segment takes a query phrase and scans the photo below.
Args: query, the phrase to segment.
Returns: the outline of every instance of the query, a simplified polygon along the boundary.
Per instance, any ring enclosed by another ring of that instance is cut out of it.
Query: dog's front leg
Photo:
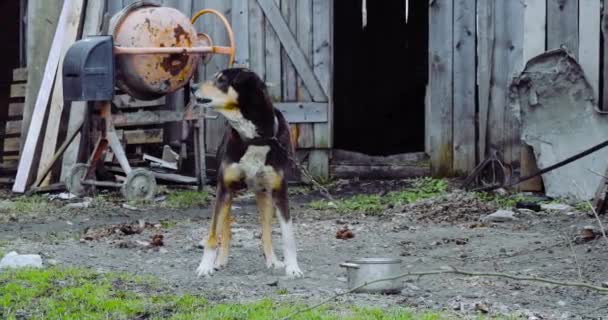
[[[270,268],[281,268],[285,265],[276,257],[272,243],[272,220],[275,214],[275,209],[271,194],[265,191],[258,191],[256,194],[256,201],[260,217],[262,228],[262,245],[267,267]]]
[[[297,260],[297,252],[295,236],[292,219],[290,215],[288,198],[287,185],[284,177],[282,177],[282,181],[279,188],[273,191],[273,197],[278,211],[277,214],[281,229],[283,244],[284,258],[284,262],[286,270],[286,275],[290,277],[300,277],[304,274],[299,267]]]
[[[232,196],[230,192],[223,183],[219,182],[217,189],[217,195],[212,218],[208,237],[205,246],[203,257],[197,271],[198,276],[210,276],[215,270],[218,247],[218,236],[217,231],[223,229],[222,240],[222,248],[226,242],[229,246],[229,231],[230,226],[228,222],[228,239],[226,239],[226,221],[230,219],[230,215]],[[222,250],[223,259],[227,261],[227,250]]]

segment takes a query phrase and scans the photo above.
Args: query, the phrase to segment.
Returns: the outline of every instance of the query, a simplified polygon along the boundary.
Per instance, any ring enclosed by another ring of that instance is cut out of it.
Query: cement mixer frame
[[[146,199],[154,199],[157,190],[156,177],[161,176],[165,181],[184,182],[179,176],[156,173],[144,168],[132,168],[114,127],[115,124],[127,124],[126,118],[112,113],[111,101],[114,95],[115,82],[114,65],[115,57],[120,56],[151,55],[193,55],[207,57],[218,54],[229,56],[229,67],[234,63],[235,50],[234,33],[228,21],[220,12],[210,9],[203,9],[195,14],[190,21],[193,25],[202,15],[213,14],[219,18],[228,32],[230,46],[214,46],[209,35],[197,33],[198,43],[203,45],[188,47],[125,47],[114,45],[112,36],[86,38],[74,44],[66,55],[63,73],[65,83],[70,83],[74,85],[64,85],[64,95],[66,100],[77,101],[94,101],[99,113],[101,125],[100,136],[87,163],[76,163],[69,171],[64,181],[68,191],[78,196],[84,196],[93,192],[96,187],[120,188],[124,197],[129,200]],[[104,165],[104,156],[108,151],[112,152],[126,176],[123,182],[96,180],[96,170]],[[173,112],[180,115],[182,119],[161,119],[161,122],[189,121],[198,120],[206,116],[191,102],[183,112]],[[149,5],[149,1],[142,1],[124,9],[131,10],[143,5]],[[67,146],[76,136],[80,130],[76,130],[66,141]],[[58,159],[65,148],[61,147],[53,159]],[[200,142],[195,139],[195,149],[201,150]],[[200,152],[195,152],[195,158],[201,157]],[[191,81],[191,76],[185,83],[181,88]],[[108,68],[107,72],[103,72],[104,65]],[[198,180],[199,186],[205,182]],[[196,158],[197,164],[202,160]],[[191,127],[198,130],[196,126]]]

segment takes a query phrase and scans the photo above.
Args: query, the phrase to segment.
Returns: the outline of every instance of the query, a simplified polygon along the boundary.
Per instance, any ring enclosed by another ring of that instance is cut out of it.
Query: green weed
[[[417,202],[418,201],[435,197],[446,192],[448,188],[448,182],[442,179],[422,178],[413,181],[412,187],[401,191],[393,191],[383,196],[379,195],[358,195],[348,198],[337,200],[333,203],[325,200],[314,201],[309,204],[311,208],[317,210],[334,210],[340,213],[344,213],[359,212],[369,214],[380,214],[390,205],[399,205]]]
[[[174,192],[168,195],[167,200],[167,204],[170,208],[177,209],[181,209],[201,207],[205,206],[209,204],[211,198],[210,194],[206,191],[193,191],[189,190],[185,191]]]

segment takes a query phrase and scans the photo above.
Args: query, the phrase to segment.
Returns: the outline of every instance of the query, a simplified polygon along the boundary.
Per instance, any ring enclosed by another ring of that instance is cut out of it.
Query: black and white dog
[[[295,234],[289,209],[287,183],[285,175],[290,166],[290,157],[294,152],[290,134],[289,125],[280,111],[275,109],[268,94],[265,83],[253,72],[247,69],[233,68],[218,73],[213,80],[192,88],[192,92],[197,104],[215,110],[226,118],[231,127],[225,135],[218,157],[220,164],[218,173],[217,196],[210,228],[202,260],[197,270],[198,275],[208,276],[227,263],[231,238],[231,206],[234,192],[245,188],[254,189],[262,227],[262,245],[267,267],[285,268],[287,275],[293,277],[303,276],[297,261]],[[284,263],[275,256],[271,238],[272,222],[276,212],[281,227],[284,253]]]

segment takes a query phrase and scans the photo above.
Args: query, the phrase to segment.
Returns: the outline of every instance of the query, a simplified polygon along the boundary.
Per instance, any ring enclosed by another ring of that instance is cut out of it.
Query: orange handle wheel
[[[235,58],[235,44],[234,33],[230,24],[224,15],[218,11],[213,9],[204,9],[199,11],[193,16],[191,20],[192,24],[195,24],[198,18],[206,14],[212,14],[216,16],[221,20],[225,27],[227,31],[229,39],[230,46],[213,46],[213,53],[218,54],[229,55],[229,67],[233,66]]]

